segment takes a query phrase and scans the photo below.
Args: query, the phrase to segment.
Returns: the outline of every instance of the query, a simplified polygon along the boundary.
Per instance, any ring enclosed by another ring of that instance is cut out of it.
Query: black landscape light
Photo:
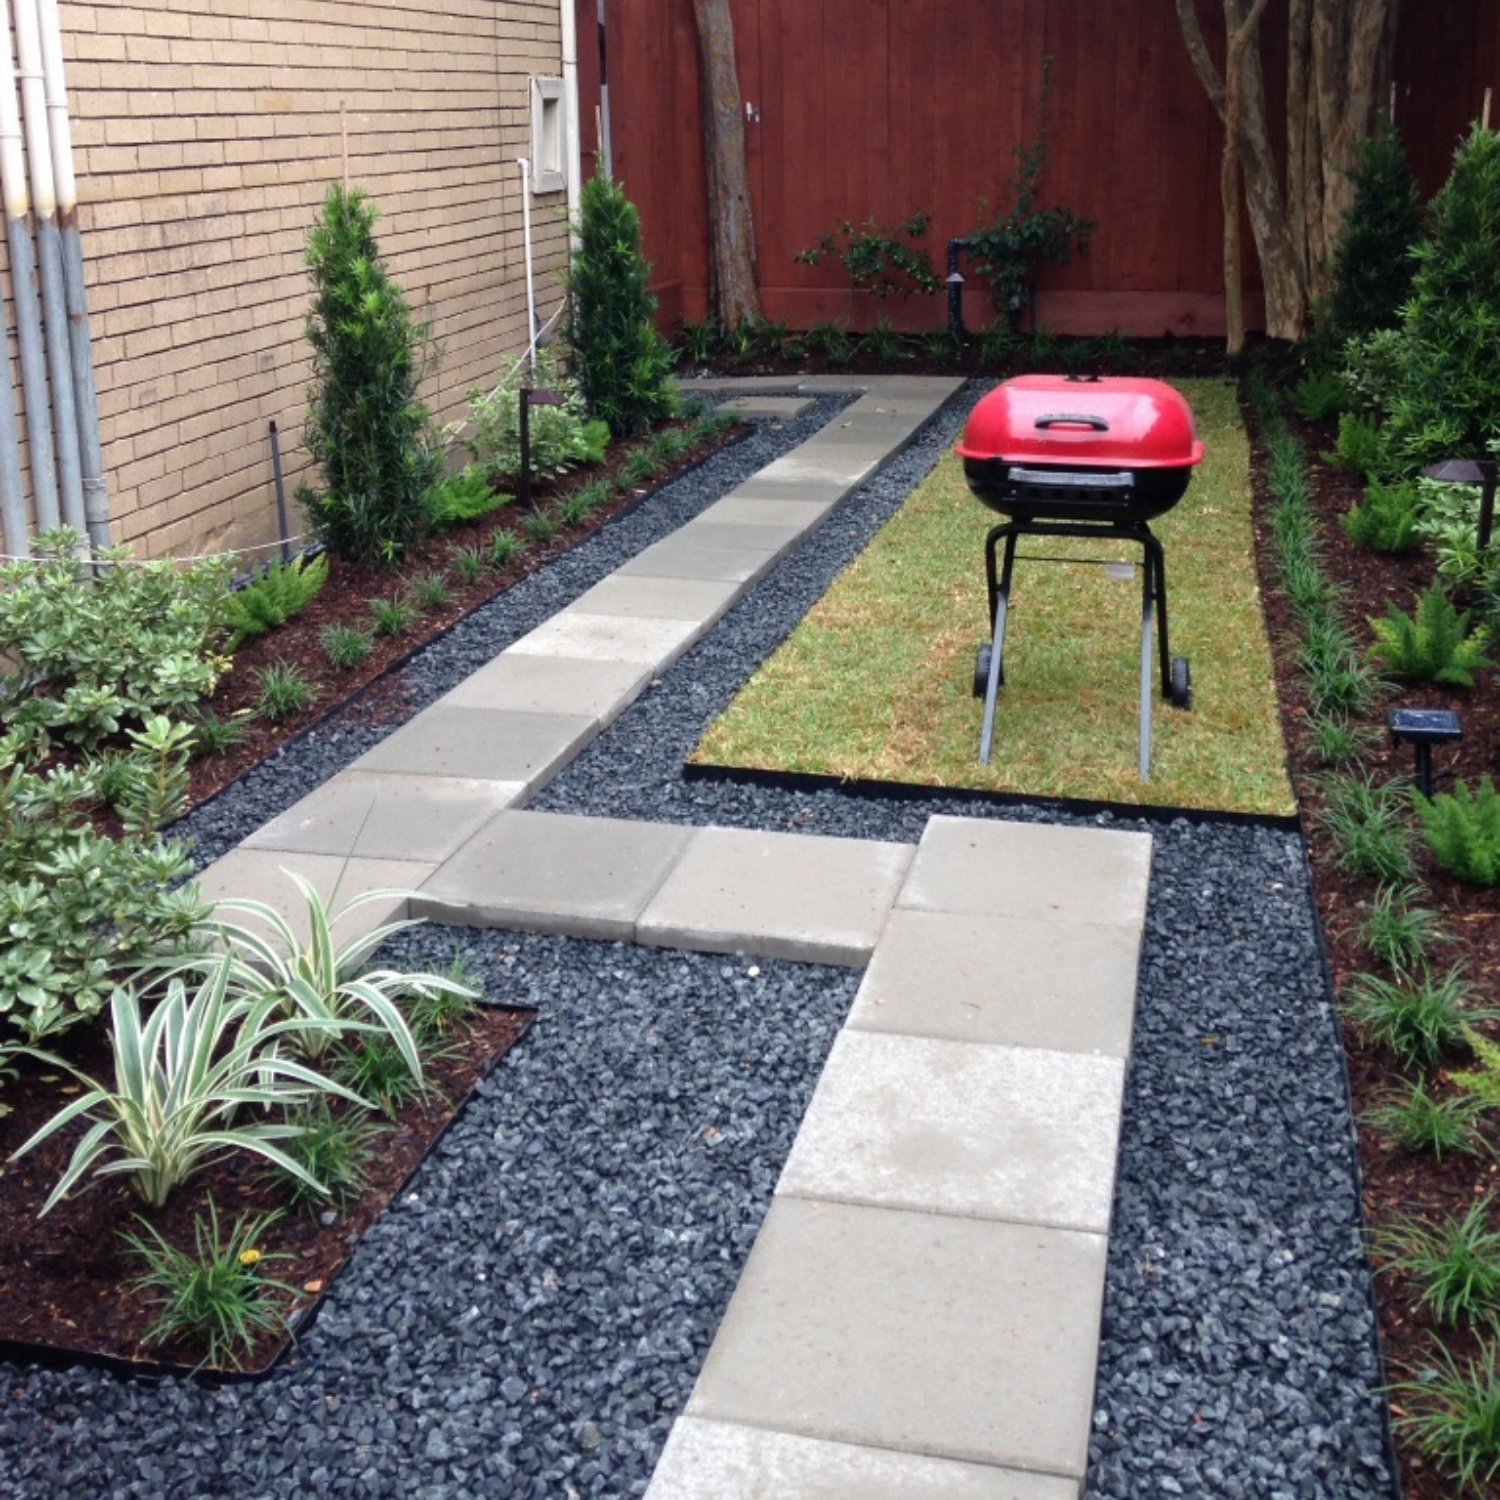
[[[536,389],[522,386],[519,392],[519,423],[520,469],[517,500],[524,506],[530,502],[530,407],[535,406],[563,406],[564,397],[556,390]]]
[[[1497,470],[1500,466],[1495,459],[1451,459],[1429,466],[1421,471],[1422,476],[1442,482],[1477,484],[1482,486],[1477,538],[1478,548],[1483,549],[1489,545],[1493,531],[1495,495],[1497,483]]]
[[[1434,744],[1455,742],[1462,738],[1462,725],[1458,714],[1450,710],[1436,709],[1396,708],[1389,713],[1389,727],[1393,744],[1408,743],[1414,746],[1416,771],[1419,789],[1424,797],[1432,796],[1431,752]]]

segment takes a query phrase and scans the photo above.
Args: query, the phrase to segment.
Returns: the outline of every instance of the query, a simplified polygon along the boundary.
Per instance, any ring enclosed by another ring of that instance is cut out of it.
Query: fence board
[[[879,304],[851,291],[840,265],[802,266],[795,257],[840,218],[894,223],[921,207],[934,216],[927,247],[941,275],[947,239],[977,227],[980,196],[1001,207],[1016,167],[1015,149],[1036,137],[1043,58],[1054,57],[1041,205],[1062,204],[1097,222],[1089,251],[1069,266],[1044,268],[1038,316],[1058,332],[1222,333],[1221,127],[1189,62],[1172,7],[1161,0],[862,0],[734,0],[742,84],[761,115],[747,130],[765,313],[801,326],[846,316],[857,328],[886,312],[906,327],[942,327],[943,297]],[[609,0],[611,88],[617,167],[640,208],[667,315],[702,316],[707,308],[706,219],[691,0]],[[1398,119],[1425,191],[1438,187],[1488,82],[1497,89],[1493,124],[1500,122],[1500,8],[1481,0],[1428,0],[1404,7],[1397,57]],[[1269,118],[1279,132],[1285,110],[1279,88],[1286,7],[1277,0],[1265,18]],[[1200,0],[1199,11],[1212,51],[1222,56],[1222,15],[1216,0]],[[971,280],[965,314],[974,327],[990,317],[983,289]],[[1247,317],[1257,317],[1257,274],[1247,225]]]

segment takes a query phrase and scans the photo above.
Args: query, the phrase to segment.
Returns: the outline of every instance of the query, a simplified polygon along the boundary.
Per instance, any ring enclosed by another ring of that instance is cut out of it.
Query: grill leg
[[[1150,781],[1153,691],[1152,687],[1152,660],[1153,608],[1155,590],[1150,548],[1148,546],[1143,585],[1140,675],[1139,776],[1143,783]]]
[[[994,723],[1002,665],[1004,637],[1008,604],[1009,548],[1008,550],[1005,586],[997,589],[991,652],[985,698],[980,754],[981,764],[988,765],[991,757]],[[1015,544],[1012,537],[1011,548]]]
[[[1165,560],[1164,550],[1156,537],[1147,530],[1141,539],[1144,550],[1148,582],[1158,613],[1157,632],[1162,697],[1171,697],[1171,672]]]

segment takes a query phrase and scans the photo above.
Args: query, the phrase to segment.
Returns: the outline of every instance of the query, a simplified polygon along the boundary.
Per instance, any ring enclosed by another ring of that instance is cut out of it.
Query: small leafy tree
[[[395,566],[421,531],[424,517],[423,496],[437,474],[437,451],[427,442],[428,412],[416,394],[428,362],[428,329],[414,320],[401,289],[388,277],[372,232],[378,214],[359,188],[348,192],[336,183],[328,189],[321,216],[308,237],[307,264],[315,287],[305,332],[312,347],[313,383],[304,439],[322,473],[324,489],[318,494],[305,487],[299,495],[315,529],[331,550],[356,562]]]
[[[669,376],[675,360],[669,345],[655,328],[656,301],[649,288],[650,266],[643,256],[639,214],[618,182],[600,171],[584,186],[580,199],[577,248],[569,277],[571,341],[577,381],[589,415],[605,422],[615,437],[640,436],[656,423],[676,415],[679,405]]]

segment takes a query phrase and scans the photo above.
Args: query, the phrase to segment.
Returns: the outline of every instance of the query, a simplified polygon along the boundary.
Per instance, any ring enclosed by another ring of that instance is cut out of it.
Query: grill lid
[[[980,400],[972,412],[957,451],[964,459],[999,460],[1009,464],[1033,464],[1142,469],[1187,468],[1202,462],[1204,445],[1196,439],[1191,409],[1183,395],[1165,382],[1144,378],[1028,375],[1007,380]]]

